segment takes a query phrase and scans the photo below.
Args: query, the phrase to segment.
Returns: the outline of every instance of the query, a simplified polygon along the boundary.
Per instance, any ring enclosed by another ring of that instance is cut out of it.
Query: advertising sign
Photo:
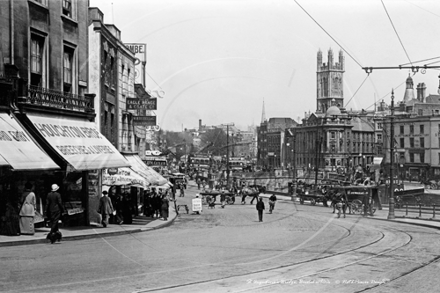
[[[125,45],[128,49],[134,53],[136,59],[135,64],[135,83],[137,83],[141,84],[145,86],[145,78],[143,75],[143,66],[145,66],[146,58],[146,53],[147,49],[145,43],[126,43]]]
[[[201,212],[202,210],[202,202],[201,198],[196,198],[192,199],[192,211],[195,212]]]
[[[156,116],[133,116],[133,125],[138,126],[149,126],[156,125]]]
[[[140,110],[138,109],[145,110],[157,110],[157,98],[144,99],[134,98],[127,98],[126,101],[126,109],[129,110]]]

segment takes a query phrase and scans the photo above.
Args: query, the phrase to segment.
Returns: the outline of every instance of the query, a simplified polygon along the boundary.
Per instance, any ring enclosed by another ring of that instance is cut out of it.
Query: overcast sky
[[[397,66],[407,64],[440,66],[439,59],[420,61],[440,56],[440,0],[315,0],[280,1],[258,0],[244,1],[126,0],[90,0],[90,7],[99,7],[104,14],[104,23],[114,23],[121,31],[124,43],[147,43],[147,88],[153,90],[164,89],[165,97],[158,100],[157,121],[164,130],[178,130],[197,127],[200,118],[205,125],[215,125],[233,122],[244,131],[248,125],[260,124],[264,99],[266,117],[289,117],[297,121],[304,116],[304,112],[316,112],[316,86],[317,52],[321,48],[326,63],[328,49],[333,48],[336,61],[339,49],[345,50],[344,99],[346,109],[373,109],[374,102],[383,99],[390,104],[390,90],[395,87],[395,101],[402,101],[409,70],[374,70],[369,76],[360,67],[381,66]],[[424,74],[420,71],[413,76],[414,87],[423,81],[427,87],[427,93],[437,94],[440,70],[431,68]]]

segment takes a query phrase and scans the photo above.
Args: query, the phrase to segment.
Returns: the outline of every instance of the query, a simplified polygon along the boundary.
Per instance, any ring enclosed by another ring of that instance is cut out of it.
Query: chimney
[[[199,119],[199,131],[203,130],[202,129],[202,121],[203,120]]]

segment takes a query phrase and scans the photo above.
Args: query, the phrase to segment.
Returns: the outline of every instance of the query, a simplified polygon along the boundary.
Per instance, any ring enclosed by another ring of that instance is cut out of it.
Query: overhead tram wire
[[[314,18],[296,1],[298,0],[294,0],[297,5],[315,22],[336,44],[338,44],[343,51],[356,63],[362,68],[364,67],[348,52],[348,51],[344,49],[344,47],[329,34]]]
[[[394,30],[395,34],[396,34],[403,49],[408,59],[411,64],[412,65],[413,65],[411,60],[406,50],[396,29],[391,18],[383,1],[384,0],[381,0],[381,2],[387,15]]]
[[[384,99],[387,96],[391,94],[391,91],[390,91],[381,98],[380,97],[379,101]],[[396,87],[393,88],[394,90],[400,87],[407,82],[405,81],[403,82]],[[373,103],[373,104],[365,108],[365,110],[367,110],[375,105],[377,103]]]
[[[350,99],[345,105],[345,108],[355,96],[360,89],[363,85],[369,76],[368,74],[366,77],[358,88]]]
[[[413,63],[418,63],[432,60],[439,59],[440,59],[440,56],[436,57],[420,60],[418,61],[414,61]],[[407,63],[399,65],[400,66],[405,66],[411,64],[412,66],[412,63]],[[426,64],[427,65],[428,65],[440,62],[440,61],[435,61],[437,62],[434,62]]]
[[[156,82],[148,72],[145,73],[150,77],[150,79],[154,81],[154,84],[155,82],[157,86],[163,91],[163,90],[160,85]]]

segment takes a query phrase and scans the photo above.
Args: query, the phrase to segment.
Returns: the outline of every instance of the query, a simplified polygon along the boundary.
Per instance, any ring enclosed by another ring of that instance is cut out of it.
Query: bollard
[[[406,209],[406,216],[408,216],[408,204],[405,205]]]

